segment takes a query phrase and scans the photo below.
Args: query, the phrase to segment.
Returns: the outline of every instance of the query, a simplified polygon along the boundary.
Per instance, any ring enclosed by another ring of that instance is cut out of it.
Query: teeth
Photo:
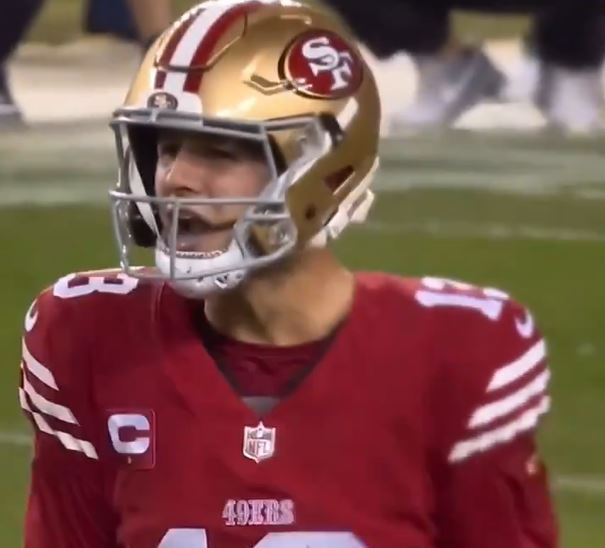
[[[164,232],[165,242],[172,242],[176,248],[172,251],[178,257],[196,259],[213,259],[222,255],[226,251],[223,249],[211,249],[216,246],[209,243],[226,228],[209,224],[192,209],[179,209],[178,216],[174,218],[175,206],[167,206],[164,212],[165,219]],[[171,254],[169,246],[164,243],[164,253]],[[176,241],[172,240],[176,227]],[[206,247],[212,248],[206,251],[198,249]],[[219,241],[218,246],[223,246],[220,237]]]
[[[210,259],[218,257],[224,254],[226,250],[200,251],[196,251],[176,250],[175,255],[176,257],[191,258]],[[170,248],[166,244],[162,243],[161,247],[162,251],[168,255],[172,254]]]
[[[179,251],[177,250],[175,254],[176,257],[186,258],[207,259],[212,259],[220,256],[225,252],[221,251]],[[169,254],[169,250],[165,250],[167,254]]]
[[[208,259],[217,257],[223,254],[224,252],[225,251],[215,250],[216,251],[206,252],[199,252],[199,255],[203,258]]]

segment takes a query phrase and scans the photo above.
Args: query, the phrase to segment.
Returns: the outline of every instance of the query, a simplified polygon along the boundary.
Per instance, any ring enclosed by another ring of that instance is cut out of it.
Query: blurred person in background
[[[7,3],[0,18],[0,127],[13,127],[22,123],[22,117],[21,112],[14,100],[9,84],[7,72],[7,64],[8,60],[29,28],[32,22],[43,4],[43,0],[20,0]]]
[[[170,24],[173,20],[171,5],[171,0],[128,0],[129,5],[137,27],[138,33],[138,38],[145,49],[148,49],[153,43]]]
[[[120,38],[140,41],[142,47],[145,51],[170,23],[172,18],[170,0],[92,0],[87,4],[84,27],[87,32],[111,34]],[[7,5],[0,21],[0,129],[18,127],[23,124],[23,115],[12,93],[7,72],[7,62],[27,32],[43,4],[44,0],[18,0]]]
[[[139,41],[144,49],[148,48],[153,42],[168,26],[172,20],[171,0],[89,0],[85,21],[85,30],[94,33],[108,33],[127,40]]]
[[[378,58],[386,58],[402,50],[412,56],[418,69],[419,78],[415,101],[396,121],[396,125],[419,128],[445,127],[475,105],[486,100],[532,100],[545,116],[550,125],[567,131],[588,132],[603,128],[603,99],[601,69],[605,48],[605,9],[603,0],[584,0],[580,2],[569,0],[437,0],[431,3],[418,0],[383,0],[376,5],[365,0],[325,0],[341,12],[361,39]],[[494,65],[481,46],[462,43],[451,31],[451,13],[454,8],[497,13],[530,13],[533,17],[533,28],[525,43],[524,62],[510,80]]]

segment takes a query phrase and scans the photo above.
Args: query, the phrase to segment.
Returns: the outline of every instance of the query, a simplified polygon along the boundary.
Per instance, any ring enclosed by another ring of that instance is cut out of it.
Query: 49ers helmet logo
[[[336,99],[351,95],[356,92],[362,82],[363,76],[363,64],[355,50],[343,39],[332,31],[307,31],[294,39],[282,58],[280,64],[280,77],[288,79],[299,94],[315,98]]]

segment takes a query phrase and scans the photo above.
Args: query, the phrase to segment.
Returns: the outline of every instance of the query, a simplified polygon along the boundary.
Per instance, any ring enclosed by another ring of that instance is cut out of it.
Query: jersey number
[[[356,538],[354,534],[347,532],[280,532],[276,533],[269,533],[252,548],[365,548],[364,544]],[[205,529],[170,529],[163,538],[158,548],[209,548]]]
[[[425,307],[456,307],[476,310],[491,320],[498,320],[501,315],[505,301],[509,298],[508,294],[494,288],[480,288],[458,281],[440,278],[426,277],[422,279],[423,289],[419,289],[415,295],[416,300]]]
[[[58,280],[53,289],[53,294],[57,297],[64,299],[68,299],[88,295],[95,293],[116,294],[124,295],[129,293],[137,287],[139,280],[128,276],[122,273],[109,276],[96,275],[84,276],[73,274],[68,275]]]

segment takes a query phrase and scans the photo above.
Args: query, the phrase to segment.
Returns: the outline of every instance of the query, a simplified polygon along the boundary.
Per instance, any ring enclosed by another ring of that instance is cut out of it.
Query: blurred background
[[[365,30],[358,13],[346,14],[364,41],[364,51],[377,73],[384,113],[381,171],[377,179],[378,201],[369,223],[346,234],[336,247],[343,258],[355,268],[385,270],[412,276],[429,274],[500,287],[527,304],[539,318],[552,352],[554,408],[542,432],[544,453],[550,463],[554,489],[562,521],[563,547],[594,548],[605,547],[605,397],[605,167],[602,116],[601,44],[596,40],[586,45],[596,60],[559,65],[530,38],[536,24],[534,16],[455,11],[448,15],[447,32],[430,44],[381,43],[369,26]],[[16,396],[22,317],[36,294],[66,272],[111,267],[117,262],[109,220],[107,191],[117,177],[112,135],[106,124],[113,109],[119,105],[146,44],[157,34],[164,18],[175,16],[196,2],[153,0],[154,12],[136,16],[137,0],[80,1],[76,0],[32,1],[31,14],[14,13],[25,34],[14,54],[5,56],[6,77],[0,96],[0,243],[2,254],[0,336],[0,547],[19,547],[30,447],[29,429],[20,415]],[[573,43],[586,34],[563,26],[564,42]],[[544,29],[537,30],[558,39],[557,27]],[[364,4],[353,0],[340,9]]]

